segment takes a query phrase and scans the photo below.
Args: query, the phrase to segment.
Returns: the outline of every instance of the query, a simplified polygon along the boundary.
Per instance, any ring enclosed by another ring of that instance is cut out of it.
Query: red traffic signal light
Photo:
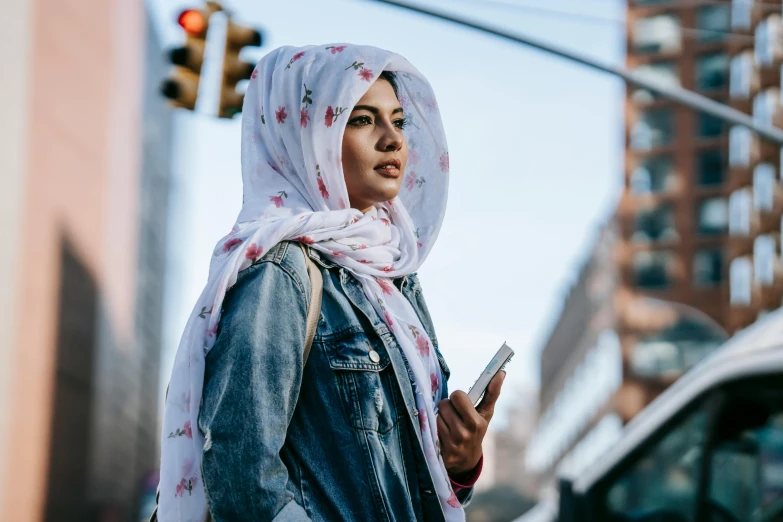
[[[205,35],[207,26],[207,21],[203,12],[197,9],[187,9],[180,14],[178,18],[178,23],[185,31],[188,35],[200,37]]]
[[[207,1],[202,8],[197,9],[193,8],[182,11],[178,17],[177,22],[184,30],[186,34],[186,41],[184,46],[170,51],[169,61],[176,66],[170,76],[161,86],[161,92],[175,106],[191,110],[195,109],[206,42],[205,40],[211,15],[223,9],[219,3],[212,1]]]

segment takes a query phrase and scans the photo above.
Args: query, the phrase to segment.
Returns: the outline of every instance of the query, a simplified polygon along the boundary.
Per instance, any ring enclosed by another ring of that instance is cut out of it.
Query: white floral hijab
[[[253,264],[278,243],[285,240],[301,241],[351,272],[362,284],[363,291],[395,336],[406,359],[416,401],[426,461],[447,521],[464,521],[464,512],[452,489],[438,448],[435,409],[441,373],[431,342],[412,307],[390,280],[417,271],[432,247],[443,219],[447,196],[449,160],[441,119],[432,89],[424,77],[401,56],[374,47],[338,44],[298,48],[282,47],[263,57],[252,75],[243,107],[242,146],[243,205],[233,230],[217,244],[212,256],[208,281],[188,321],[176,355],[170,381],[163,423],[159,518],[161,522],[203,522],[208,509],[199,469],[205,439],[197,428],[204,378],[205,356],[213,346],[226,290],[236,282],[238,272]],[[342,138],[350,111],[383,70],[396,72],[400,102],[409,123],[404,131],[408,142],[409,157],[401,192],[394,200],[377,204],[366,214],[350,207],[341,164]]]

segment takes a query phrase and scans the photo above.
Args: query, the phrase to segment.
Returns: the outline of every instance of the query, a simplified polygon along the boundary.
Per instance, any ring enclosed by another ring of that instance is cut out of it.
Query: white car
[[[783,522],[783,309],[768,315],[737,335],[683,376],[633,419],[626,427],[620,440],[582,475],[573,480],[561,480],[558,507],[542,503],[515,522],[626,522]]]

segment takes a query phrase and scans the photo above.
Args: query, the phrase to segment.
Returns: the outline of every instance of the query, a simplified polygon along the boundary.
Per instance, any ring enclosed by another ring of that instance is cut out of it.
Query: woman
[[[265,521],[464,520],[463,506],[481,469],[481,443],[505,374],[496,378],[477,409],[462,391],[447,396],[448,369],[442,358],[415,272],[432,247],[444,215],[448,177],[448,154],[437,105],[429,84],[406,60],[394,54],[367,46],[332,45],[277,49],[262,59],[252,76],[243,108],[242,139],[243,206],[233,230],[215,246],[208,283],[189,321],[175,359],[164,416],[159,521],[202,522],[208,509],[216,522]],[[307,245],[307,256],[316,263],[324,281],[321,312],[309,357],[305,364],[306,324],[311,287],[300,243]]]

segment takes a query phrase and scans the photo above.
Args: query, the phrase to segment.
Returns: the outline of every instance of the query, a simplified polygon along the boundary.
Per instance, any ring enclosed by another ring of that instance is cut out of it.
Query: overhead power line
[[[702,0],[698,3],[687,3],[680,1],[673,1],[647,4],[635,2],[619,2],[615,0],[577,0],[546,0],[549,1],[571,1],[577,3],[592,2],[592,3],[609,5],[613,3],[625,5],[629,8],[636,9],[667,10],[665,11],[695,9],[706,6],[727,6],[738,5],[750,7],[763,7],[771,12],[781,9],[781,5],[776,3],[764,2],[755,2],[752,0]],[[517,6],[522,4],[508,0],[506,1],[499,0],[493,3],[503,4],[511,6]]]
[[[575,21],[605,25],[611,25],[626,26],[626,20],[603,17],[576,12],[508,2],[501,0],[457,0],[461,3],[479,7],[483,5],[493,5],[512,9],[518,11],[540,14],[546,16],[554,16]],[[719,35],[727,39],[751,42],[755,40],[754,36],[726,31],[700,28],[680,27],[679,28],[683,35],[689,37],[696,37],[704,35]]]

